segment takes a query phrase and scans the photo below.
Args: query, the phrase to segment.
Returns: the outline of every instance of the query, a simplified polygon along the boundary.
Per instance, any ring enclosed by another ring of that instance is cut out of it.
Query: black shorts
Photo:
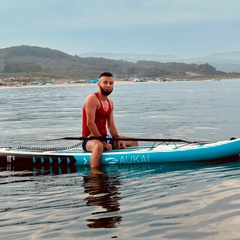
[[[110,135],[106,135],[106,136],[103,136],[102,141],[105,141],[107,143],[112,145],[112,149],[116,148],[115,147],[115,141],[113,139],[108,139],[111,138],[113,137]],[[83,140],[82,147],[84,151],[88,151],[86,149],[87,142],[91,140],[92,136],[88,136],[88,139]],[[109,138],[104,140],[104,137],[107,138],[105,137]]]

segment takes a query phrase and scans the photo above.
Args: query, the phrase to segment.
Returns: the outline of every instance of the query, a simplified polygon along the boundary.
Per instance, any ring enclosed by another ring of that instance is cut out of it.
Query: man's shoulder
[[[93,93],[89,94],[86,98],[87,99],[97,99],[97,97],[95,93]]]
[[[85,100],[84,105],[89,104],[90,104],[93,105],[91,104],[98,105],[99,100],[98,99],[95,94],[96,93],[91,93],[93,94],[88,95]]]

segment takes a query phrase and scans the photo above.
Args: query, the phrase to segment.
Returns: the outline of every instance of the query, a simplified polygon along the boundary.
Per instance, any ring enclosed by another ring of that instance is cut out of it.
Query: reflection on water
[[[7,176],[10,177],[11,176],[15,178],[13,182],[17,183],[35,181],[25,177],[42,176],[55,175],[72,174],[76,174],[82,176],[82,186],[84,187],[84,191],[85,195],[87,195],[84,199],[86,206],[90,207],[93,210],[89,210],[94,218],[90,218],[86,219],[87,223],[86,225],[90,228],[115,228],[122,220],[122,216],[116,213],[120,210],[120,201],[121,199],[119,189],[120,184],[121,186],[121,181],[118,180],[118,176],[113,174],[109,174],[103,167],[105,174],[95,174],[91,172],[89,167],[79,166],[48,166],[37,168],[30,168],[24,165],[7,165],[0,167],[0,172],[8,172]],[[9,182],[1,182],[0,180],[0,184],[9,184]],[[7,174],[3,174],[0,178],[5,178]],[[97,208],[97,210],[91,207],[101,207],[101,209]],[[109,216],[109,213],[115,213],[112,216]],[[97,219],[96,216],[100,216]],[[106,218],[106,214],[108,215]]]
[[[72,165],[66,165],[62,166],[58,165],[51,165],[53,166],[47,165],[49,166],[35,167],[31,166],[18,164],[12,165],[14,164],[8,164],[6,165],[1,165],[0,168],[0,172],[3,171],[8,171],[12,172],[13,175],[19,174],[19,176],[30,176],[49,175],[59,175],[63,174],[76,173],[77,169],[76,170],[76,166]]]
[[[221,232],[221,228],[209,227],[217,221],[222,223],[226,229],[231,227],[231,219],[237,220],[240,207],[238,199],[240,195],[238,187],[240,167],[239,161],[225,163],[216,161],[212,162],[157,164],[120,165],[109,165],[102,168],[103,174],[99,175],[92,174],[89,167],[79,166],[71,168],[60,166],[55,168],[21,169],[7,170],[7,166],[0,169],[1,207],[2,220],[0,226],[1,236],[12,236],[8,239],[26,239],[28,235],[36,239],[48,239],[52,238],[65,239],[108,239],[113,238],[126,239],[126,235],[133,239],[143,238],[150,239],[167,239],[171,236],[183,236],[171,238],[176,239],[184,239],[190,234],[192,239],[197,239],[201,234],[201,239],[208,239],[210,233],[212,237],[215,232]],[[16,231],[21,234],[22,238],[16,238]],[[210,224],[206,226],[206,218]],[[209,234],[203,229],[210,230]],[[227,239],[225,235],[221,239]]]
[[[84,183],[83,183],[85,190],[84,192],[88,194],[88,197],[85,198],[86,204],[88,206],[99,206],[103,209],[97,210],[92,212],[92,215],[100,215],[104,216],[108,213],[115,213],[116,211],[116,215],[107,217],[103,217],[88,219],[89,223],[86,225],[90,228],[112,228],[117,226],[117,224],[121,222],[122,218],[117,212],[120,210],[120,205],[119,201],[121,200],[120,194],[118,188],[121,184],[121,183],[116,176],[109,176],[102,174],[94,174],[92,173],[88,176],[84,176],[83,179]]]

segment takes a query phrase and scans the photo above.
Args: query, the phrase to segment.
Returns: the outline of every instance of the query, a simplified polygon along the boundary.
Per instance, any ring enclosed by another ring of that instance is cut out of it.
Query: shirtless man
[[[109,72],[103,72],[99,77],[98,88],[98,92],[93,93],[88,96],[85,100],[83,107],[82,116],[82,136],[85,137],[91,136],[98,137],[102,137],[102,140],[94,139],[90,138],[84,141],[82,146],[85,151],[91,152],[90,165],[91,169],[100,166],[100,162],[102,154],[104,150],[111,150],[117,148],[122,149],[128,146],[138,146],[138,141],[115,141],[113,140],[109,141],[103,138],[110,134],[114,138],[127,138],[123,136],[120,136],[115,125],[113,113],[114,105],[112,100],[107,97],[113,91],[114,85],[114,80],[113,75]]]

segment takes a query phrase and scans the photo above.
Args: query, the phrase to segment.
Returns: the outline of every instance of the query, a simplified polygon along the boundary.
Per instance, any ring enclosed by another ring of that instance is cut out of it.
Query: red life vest
[[[107,135],[107,129],[106,127],[107,121],[109,118],[112,108],[109,100],[107,97],[107,101],[109,106],[107,111],[104,110],[102,103],[99,97],[99,94],[96,92],[95,94],[98,99],[100,103],[100,107],[96,110],[95,117],[95,123],[97,127],[99,132],[101,136]],[[86,111],[83,107],[82,112],[82,135],[83,137],[91,135],[91,133],[87,125],[87,120]]]

